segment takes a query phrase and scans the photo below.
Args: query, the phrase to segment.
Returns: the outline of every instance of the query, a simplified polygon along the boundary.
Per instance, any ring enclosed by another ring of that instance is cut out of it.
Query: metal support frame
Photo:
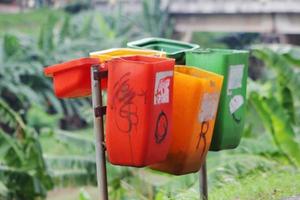
[[[98,65],[95,65],[91,67],[91,78],[92,98],[92,102],[94,113],[93,117],[94,123],[94,134],[96,138],[95,146],[96,150],[96,161],[97,179],[98,189],[100,200],[108,200],[107,178],[106,167],[106,162],[104,136],[104,126],[103,115],[105,115],[105,107],[103,107],[102,103],[102,99],[101,78],[102,78],[106,75],[107,77],[107,72],[105,72],[104,76],[102,76],[98,69]]]
[[[207,175],[206,160],[205,160],[199,172],[199,185],[200,199],[203,200],[208,200],[208,188],[207,179]]]

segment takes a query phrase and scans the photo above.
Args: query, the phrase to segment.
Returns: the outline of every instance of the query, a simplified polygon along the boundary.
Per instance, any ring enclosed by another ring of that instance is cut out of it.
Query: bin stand
[[[91,77],[92,99],[92,104],[94,112],[93,116],[94,124],[94,133],[96,140],[95,144],[96,152],[96,160],[97,180],[98,188],[99,192],[100,200],[108,200],[107,178],[106,167],[105,145],[104,138],[104,124],[103,117],[106,113],[106,108],[102,104],[101,78],[107,77],[107,71],[99,72],[98,67],[100,65],[93,65],[91,68]]]
[[[207,179],[207,175],[206,160],[205,160],[199,172],[199,185],[200,199],[203,200],[208,200],[208,192]]]

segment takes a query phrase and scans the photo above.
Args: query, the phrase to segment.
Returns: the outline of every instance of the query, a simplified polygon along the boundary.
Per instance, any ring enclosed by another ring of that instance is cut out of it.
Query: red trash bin
[[[111,164],[141,167],[162,161],[166,158],[170,144],[170,136],[172,124],[172,112],[173,72],[175,60],[173,59],[143,56],[131,56],[129,57],[122,57],[111,60],[104,64],[108,67],[109,74],[108,79],[108,89],[106,127],[106,139],[108,158]]]
[[[46,68],[44,70],[45,75],[53,78],[53,83],[54,87],[55,95],[60,98],[74,98],[88,96],[91,94],[91,66],[96,64],[100,64],[99,59],[95,58],[81,58],[66,62],[53,65]],[[107,80],[102,80],[102,88],[106,88]],[[105,70],[104,68],[99,65],[99,70]]]

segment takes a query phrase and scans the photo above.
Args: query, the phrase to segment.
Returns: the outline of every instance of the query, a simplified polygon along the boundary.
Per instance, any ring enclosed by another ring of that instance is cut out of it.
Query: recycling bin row
[[[55,65],[45,68],[45,74],[53,78],[55,94],[61,98],[73,98],[91,95],[90,66],[97,64],[100,71],[108,71],[108,77],[101,82],[102,89],[107,89],[107,109],[105,143],[106,141],[108,160],[113,164],[140,167],[149,166],[153,169],[177,175],[195,172],[199,170],[209,150],[222,150],[236,147],[240,140],[243,127],[245,110],[245,98],[248,61],[248,52],[228,50],[200,50],[198,45],[157,38],[150,38],[128,43],[129,48],[113,49],[90,53],[90,58],[83,58]]]

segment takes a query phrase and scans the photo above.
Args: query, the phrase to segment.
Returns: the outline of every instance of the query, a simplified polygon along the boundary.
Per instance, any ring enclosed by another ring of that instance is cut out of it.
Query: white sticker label
[[[220,93],[214,92],[216,93],[205,93],[203,96],[201,108],[199,112],[198,118],[200,123],[204,122],[205,121],[212,120],[215,116],[217,111],[219,99]]]
[[[170,90],[171,78],[173,75],[173,71],[162,71],[164,72],[160,72],[156,73],[155,81],[154,98],[154,105],[162,104],[165,103],[169,103],[170,95]]]
[[[241,107],[244,103],[244,99],[242,95],[235,95],[230,101],[229,105],[230,107],[230,113],[232,114]]]
[[[244,65],[232,65],[229,67],[228,84],[227,89],[229,94],[231,93],[230,90],[240,88],[242,87],[243,73],[244,69]]]

